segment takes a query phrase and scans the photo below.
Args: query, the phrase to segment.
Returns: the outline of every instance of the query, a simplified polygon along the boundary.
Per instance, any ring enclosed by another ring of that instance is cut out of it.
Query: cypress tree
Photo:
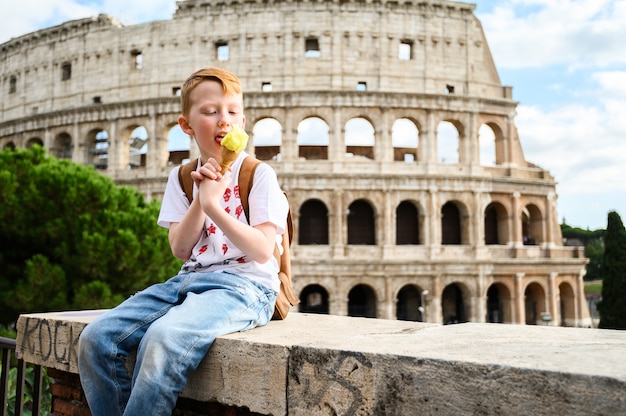
[[[602,299],[598,306],[600,314],[600,320],[599,327],[610,329],[626,329],[626,231],[620,217],[617,212],[613,211],[608,214],[608,220],[607,229],[605,237],[605,251],[603,259],[603,276]]]

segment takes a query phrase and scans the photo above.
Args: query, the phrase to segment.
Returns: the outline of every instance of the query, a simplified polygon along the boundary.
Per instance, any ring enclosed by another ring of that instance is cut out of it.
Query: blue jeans
[[[170,416],[185,385],[188,375],[195,370],[206,354],[216,337],[264,325],[272,318],[276,296],[274,291],[248,279],[234,274],[189,272],[175,276],[166,282],[154,285],[134,295],[118,306],[102,315],[86,326],[79,339],[78,361],[80,380],[93,416],[136,415],[144,414]],[[132,377],[125,365],[127,356],[137,350],[137,358]]]

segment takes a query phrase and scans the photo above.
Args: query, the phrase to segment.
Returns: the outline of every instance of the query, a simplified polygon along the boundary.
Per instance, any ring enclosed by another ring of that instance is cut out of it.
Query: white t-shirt
[[[181,273],[191,271],[227,271],[256,281],[278,292],[280,285],[277,275],[279,268],[274,256],[265,264],[248,260],[244,253],[230,241],[208,216],[206,216],[204,232],[192,251],[191,258],[181,267]],[[238,179],[243,159],[249,155],[243,151],[232,165],[231,182],[220,202],[222,207],[232,216],[252,226],[267,222],[273,223],[277,228],[277,244],[281,247],[282,235],[285,231],[287,214],[289,209],[287,200],[279,186],[275,172],[269,165],[262,163],[257,167],[254,177],[254,183],[248,197],[250,221],[246,219],[239,194]],[[180,184],[178,176],[179,166],[170,172],[157,224],[168,229],[171,223],[180,222],[190,206],[189,202]],[[197,191],[194,183],[194,196]]]

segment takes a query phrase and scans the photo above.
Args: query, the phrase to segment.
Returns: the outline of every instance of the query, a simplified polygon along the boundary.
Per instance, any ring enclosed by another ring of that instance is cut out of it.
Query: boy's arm
[[[205,178],[199,182],[199,186],[198,196],[194,200],[198,200],[202,210],[206,213],[231,242],[244,252],[249,259],[261,263],[265,263],[270,260],[273,256],[277,230],[275,225],[269,221],[252,227],[238,220],[227,213],[219,204],[219,200],[224,193],[228,181],[222,182]]]
[[[170,247],[173,255],[179,259],[186,261],[191,257],[192,250],[200,238],[205,224],[205,217],[199,202],[194,198],[188,210],[180,222],[176,223],[171,223],[168,234]]]

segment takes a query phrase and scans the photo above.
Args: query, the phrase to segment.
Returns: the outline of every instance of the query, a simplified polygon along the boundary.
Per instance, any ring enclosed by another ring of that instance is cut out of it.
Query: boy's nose
[[[221,127],[227,127],[229,124],[230,126],[230,119],[229,115],[221,114],[221,115],[218,121],[218,126]]]

